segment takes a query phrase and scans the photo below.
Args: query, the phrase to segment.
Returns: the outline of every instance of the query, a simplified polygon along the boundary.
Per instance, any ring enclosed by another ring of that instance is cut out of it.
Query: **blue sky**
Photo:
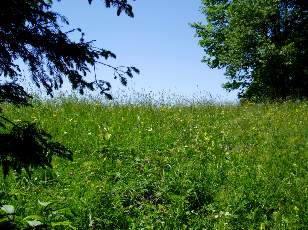
[[[64,15],[68,18],[72,27],[80,27],[86,34],[86,40],[96,40],[96,46],[110,50],[117,55],[117,59],[108,61],[108,63],[115,65],[133,65],[140,69],[141,74],[130,80],[127,89],[123,88],[118,82],[112,79],[112,73],[101,66],[97,71],[97,75],[104,80],[110,80],[114,91],[122,90],[131,91],[141,91],[146,92],[153,91],[155,94],[164,91],[171,94],[178,94],[186,97],[199,96],[200,94],[211,95],[219,100],[236,101],[236,93],[227,93],[221,86],[226,80],[222,70],[214,70],[207,67],[201,60],[203,56],[203,50],[198,44],[198,39],[194,37],[195,31],[189,26],[189,22],[204,21],[204,18],[200,12],[201,1],[197,0],[158,0],[154,1],[144,0],[131,1],[134,10],[135,18],[130,18],[124,14],[118,17],[116,15],[116,9],[106,9],[102,0],[94,0],[91,6],[87,0],[63,0],[59,2],[55,1],[54,9]]]

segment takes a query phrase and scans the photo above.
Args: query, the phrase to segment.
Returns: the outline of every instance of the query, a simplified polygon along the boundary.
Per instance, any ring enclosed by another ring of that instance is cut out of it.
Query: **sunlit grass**
[[[271,104],[245,105],[221,105],[197,103],[191,104],[160,105],[147,103],[125,105],[115,104],[103,105],[98,101],[78,101],[74,98],[41,103],[36,101],[34,108],[14,108],[10,106],[3,107],[4,113],[13,120],[21,119],[35,122],[53,135],[54,139],[64,144],[74,152],[74,161],[70,162],[55,158],[53,162],[53,170],[36,170],[31,179],[21,176],[18,180],[13,172],[6,180],[2,180],[2,191],[5,195],[1,203],[14,205],[19,215],[24,217],[36,213],[38,209],[38,201],[53,201],[66,211],[58,218],[72,221],[73,225],[81,229],[161,229],[305,229],[308,225],[307,209],[308,195],[308,106],[307,102],[291,102]]]

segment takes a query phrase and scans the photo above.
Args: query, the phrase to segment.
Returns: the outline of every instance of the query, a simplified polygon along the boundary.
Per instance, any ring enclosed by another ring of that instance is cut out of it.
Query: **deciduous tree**
[[[307,64],[308,12],[308,1],[304,0],[202,0],[202,11],[206,18],[206,23],[195,23],[192,25],[196,30],[196,34],[200,39],[199,43],[205,52],[204,62],[212,68],[216,68],[225,69],[225,73],[229,80],[224,86],[228,90],[240,89],[239,97],[253,100],[272,99],[270,100],[285,99],[289,97],[302,98],[308,96],[308,68]]]

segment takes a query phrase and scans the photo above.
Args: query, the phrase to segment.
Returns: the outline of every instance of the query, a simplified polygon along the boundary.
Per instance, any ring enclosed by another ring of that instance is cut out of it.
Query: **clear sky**
[[[201,0],[141,0],[131,1],[135,17],[131,19],[124,13],[117,17],[115,8],[106,9],[102,0],[94,0],[90,6],[87,0],[63,0],[59,2],[54,1],[54,9],[67,17],[72,27],[80,27],[86,34],[86,40],[96,40],[96,46],[110,50],[118,56],[115,61],[109,61],[110,64],[117,65],[135,66],[140,69],[141,74],[128,81],[128,87],[129,91],[133,90],[147,92],[152,91],[156,94],[163,91],[188,97],[209,94],[219,100],[236,101],[236,92],[228,93],[221,86],[226,80],[222,70],[214,70],[207,67],[201,60],[203,56],[203,50],[198,44],[194,29],[189,26],[189,23],[205,20],[200,12]],[[110,80],[114,91],[125,89],[118,82],[112,79],[112,73],[101,66],[97,72],[98,76],[103,79]]]

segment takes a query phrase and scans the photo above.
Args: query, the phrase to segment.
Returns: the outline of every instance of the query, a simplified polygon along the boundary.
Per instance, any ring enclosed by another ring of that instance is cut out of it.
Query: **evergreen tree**
[[[111,86],[109,82],[96,78],[95,66],[99,64],[113,69],[115,78],[119,78],[122,84],[127,85],[126,77],[133,77],[134,73],[140,73],[136,67],[116,67],[106,64],[104,60],[117,57],[110,51],[97,47],[90,41],[85,41],[83,32],[79,28],[66,32],[61,30],[62,23],[69,25],[68,19],[51,9],[53,0],[2,0],[0,10],[0,103],[13,103],[20,106],[29,105],[30,96],[19,82],[26,77],[30,77],[35,85],[44,89],[48,95],[53,96],[53,91],[61,87],[65,79],[69,80],[73,89],[83,94],[85,89],[92,90],[98,90],[108,98],[112,98],[109,92]],[[50,166],[53,153],[72,160],[72,153],[62,145],[51,140],[51,136],[37,127],[35,123],[24,123],[16,124],[5,117],[0,108],[0,162],[2,166],[4,175],[8,174],[10,167],[19,171],[24,167],[28,172],[30,168],[42,166]],[[125,0],[105,0],[105,7],[116,7],[118,16],[124,11],[129,17],[133,17],[132,6]],[[74,31],[81,33],[79,42],[69,39],[69,34]],[[20,63],[28,67],[29,76],[24,76],[21,70]],[[93,81],[84,80],[89,74],[93,74]],[[87,0],[91,4],[92,0]]]

